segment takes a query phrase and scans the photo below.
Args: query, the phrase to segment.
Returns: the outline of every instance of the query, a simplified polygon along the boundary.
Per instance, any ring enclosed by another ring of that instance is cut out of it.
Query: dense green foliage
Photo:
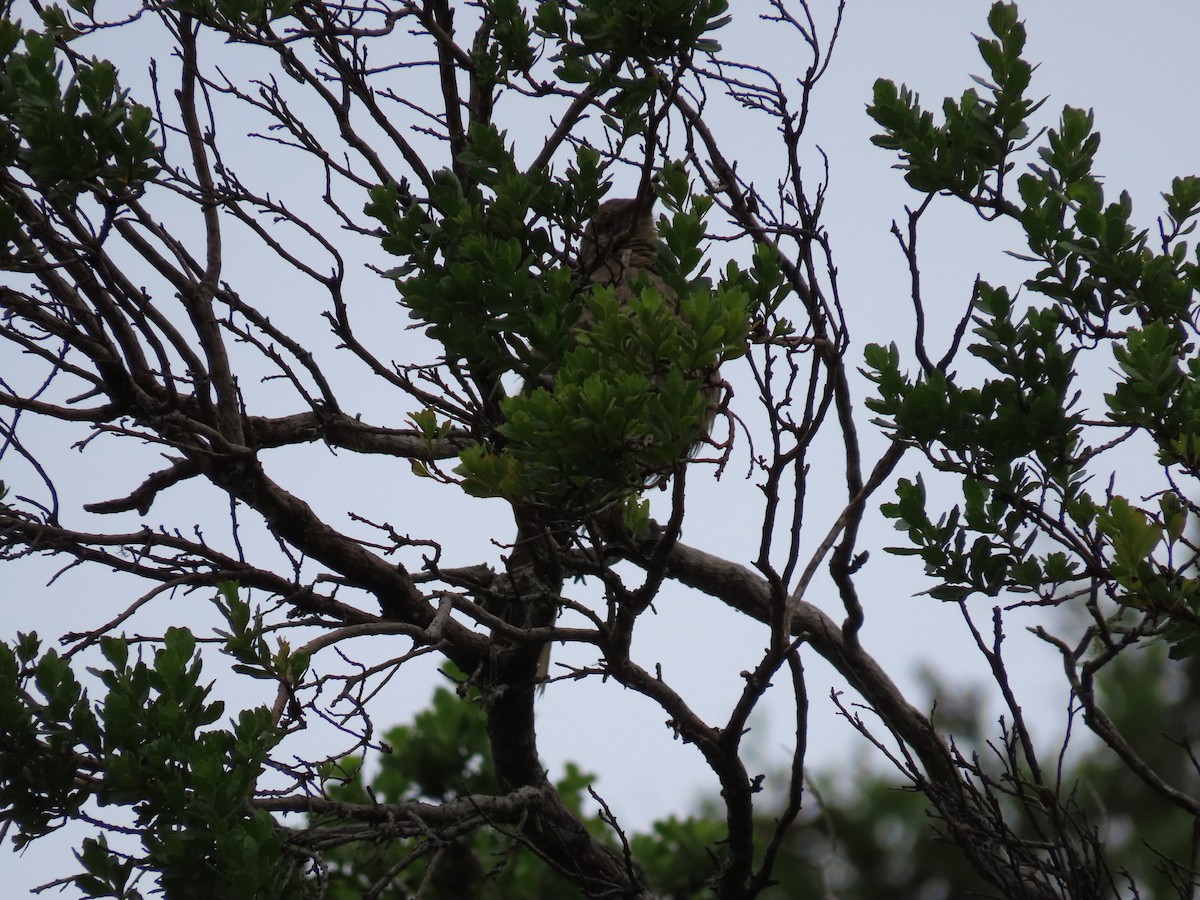
[[[924,452],[939,471],[959,476],[964,503],[932,519],[923,480],[901,481],[897,502],[883,506],[913,545],[895,552],[920,554],[942,600],[1025,591],[1050,604],[1087,580],[1100,580],[1118,605],[1163,615],[1177,656],[1189,654],[1200,634],[1200,584],[1184,539],[1190,483],[1200,475],[1200,362],[1193,322],[1200,272],[1196,248],[1186,240],[1200,218],[1200,176],[1175,178],[1168,193],[1160,248],[1131,224],[1132,201],[1126,192],[1110,203],[1092,165],[1100,142],[1091,113],[1067,106],[1038,151],[1039,162],[1015,179],[1019,198],[1010,196],[1013,144],[1027,134],[1025,119],[1036,106],[1023,99],[1031,68],[1019,57],[1026,37],[1013,6],[997,4],[989,19],[997,40],[978,40],[981,53],[991,70],[990,97],[967,91],[958,104],[946,100],[944,124],[936,125],[912,93],[880,80],[869,112],[885,130],[875,143],[899,151],[909,184],[926,193],[953,193],[989,216],[1016,218],[1028,238],[1028,260],[1040,268],[1026,283],[1028,301],[1018,302],[1005,288],[978,281],[967,351],[987,367],[977,384],[924,361],[918,378],[903,374],[898,348],[867,347],[866,358],[880,395],[868,403],[895,438]],[[1139,435],[1149,438],[1167,485],[1145,509],[1102,478],[1108,450]],[[1094,359],[1119,365],[1119,376],[1109,391],[1099,396]]]
[[[268,813],[248,808],[277,738],[267,708],[244,710],[228,728],[214,727],[224,713],[224,702],[209,700],[210,688],[200,683],[202,667],[190,631],[169,629],[151,664],[130,657],[130,645],[122,639],[106,638],[100,643],[109,667],[94,672],[105,690],[93,698],[82,688],[68,661],[52,650],[42,652],[37,635],[23,635],[13,647],[0,643],[0,807],[18,830],[13,839],[17,848],[82,816],[85,803],[130,809],[143,848],[140,857],[110,849],[104,832],[84,839],[77,856],[84,870],[72,880],[85,896],[135,899],[145,895],[136,888],[141,870],[155,871],[166,894],[175,897],[234,896],[259,899],[297,896],[299,871],[284,853],[286,837]]]

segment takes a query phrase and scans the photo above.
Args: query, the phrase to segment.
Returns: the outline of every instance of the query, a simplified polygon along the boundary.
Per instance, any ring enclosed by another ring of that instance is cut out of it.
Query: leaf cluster
[[[111,849],[105,837],[86,838],[77,856],[85,870],[71,879],[86,897],[140,898],[143,894],[134,887],[141,872],[153,872],[169,897],[230,896],[257,898],[278,897],[297,887],[295,868],[285,853],[285,837],[268,814],[247,806],[277,736],[268,710],[260,707],[242,712],[228,728],[213,727],[224,712],[223,702],[209,699],[210,687],[200,684],[201,664],[191,632],[171,627],[150,664],[139,658],[131,660],[126,639],[103,637],[100,644],[108,667],[94,672],[103,686],[102,696],[94,702],[75,677],[69,662],[52,650],[42,652],[36,634],[21,635],[14,646],[0,644],[0,801],[5,819],[18,827],[13,842],[19,847],[80,817],[85,802],[130,808],[142,843],[142,855],[134,856]]]
[[[600,120],[623,139],[647,134],[651,129],[662,69],[673,65],[686,66],[695,53],[714,53],[720,49],[719,43],[709,35],[729,22],[727,0],[667,0],[649,5],[628,0],[603,0],[574,4],[547,0],[539,3],[532,21],[532,34],[551,50],[555,78],[565,85],[583,85],[583,90],[605,95]],[[523,21],[517,26],[514,15],[510,32],[527,29]]]
[[[10,127],[0,130],[0,164],[21,168],[49,197],[72,202],[84,191],[117,198],[136,195],[160,170],[161,148],[156,142],[150,109],[129,100],[128,91],[120,88],[114,64],[101,60],[74,61],[72,76],[65,81],[60,45],[51,34],[23,30],[18,22],[0,18],[0,116]],[[11,222],[13,212],[0,205],[4,217]]]
[[[295,5],[295,0],[176,0],[179,10],[212,27],[233,35],[244,34],[254,34],[264,29],[267,25],[288,17]]]
[[[409,311],[445,349],[447,362],[470,373],[495,421],[464,420],[484,440],[462,454],[457,473],[469,493],[571,510],[573,516],[631,492],[679,463],[702,434],[713,396],[706,383],[721,361],[743,353],[751,314],[744,276],[733,269],[718,286],[702,273],[705,199],[692,197],[684,210],[675,181],[664,179],[664,193],[677,211],[662,220],[662,281],[678,299],[667,299],[652,282],[634,283],[635,297],[619,304],[611,286],[587,287],[563,256],[556,235],[578,235],[606,188],[596,152],[583,147],[563,179],[518,171],[502,134],[480,126],[460,159],[467,181],[447,171],[438,173],[427,207],[415,203],[403,210],[397,185],[377,187],[366,210],[384,225],[383,247],[405,261],[390,272]],[[501,394],[507,376],[520,378],[522,389],[490,406],[487,399]],[[429,439],[443,424],[425,415]]]
[[[996,89],[993,100],[976,107],[974,133],[947,110],[946,126],[936,126],[911,93],[880,83],[871,113],[886,132],[876,143],[900,152],[909,183],[925,193],[951,193],[1021,223],[1037,273],[1024,286],[1043,303],[1019,304],[1005,289],[977,282],[969,352],[987,367],[979,385],[968,385],[946,368],[927,365],[916,379],[902,372],[898,347],[868,347],[865,358],[878,395],[867,402],[895,439],[923,450],[936,468],[960,476],[965,504],[931,517],[923,480],[901,480],[896,502],[882,508],[912,544],[895,552],[920,555],[937,583],[930,593],[958,601],[973,593],[1034,592],[1048,602],[1089,584],[1126,607],[1166,616],[1177,652],[1194,641],[1200,608],[1194,558],[1186,533],[1196,521],[1196,510],[1174,489],[1161,493],[1158,508],[1143,508],[1109,488],[1104,498],[1088,492],[1089,463],[1106,449],[1093,443],[1097,432],[1123,432],[1117,443],[1139,432],[1151,441],[1167,482],[1200,474],[1199,359],[1191,313],[1200,282],[1195,253],[1185,240],[1200,209],[1200,178],[1176,178],[1167,194],[1161,252],[1151,249],[1146,232],[1131,225],[1132,203],[1127,194],[1108,204],[1092,163],[1099,145],[1092,113],[1066,107],[1018,183],[1019,205],[1005,197],[999,179],[986,199],[980,192],[981,174],[1001,164],[1036,106],[1020,100],[1030,69],[1018,59],[1025,35],[1011,4],[996,4],[989,19],[996,40],[978,40]],[[1083,360],[1104,348],[1118,366],[1116,386],[1104,396],[1105,421],[1089,421],[1077,377]]]
[[[495,794],[499,789],[486,732],[485,717],[476,691],[463,688],[461,694],[438,687],[429,705],[408,724],[389,730],[384,737],[384,753],[377,758],[378,769],[367,782],[364,757],[350,757],[326,769],[324,787],[331,798],[351,803],[416,801],[441,802],[464,796]],[[382,848],[359,843],[330,852],[329,897],[351,899],[378,882],[386,882],[397,861],[410,856],[416,859],[378,895],[383,898],[407,897],[424,884],[425,897],[450,899],[468,896],[484,900],[518,897],[572,896],[576,889],[503,828],[480,827],[442,850],[454,860],[435,863],[423,838],[400,839]],[[711,818],[672,818],[654,823],[649,833],[630,836],[628,844],[656,895],[667,899],[707,897],[716,849],[725,834],[723,824]],[[562,802],[580,817],[590,834],[617,850],[615,833],[601,815],[588,812],[589,792],[597,777],[567,762],[563,775],[553,783]],[[457,680],[463,677],[451,667],[446,671]],[[337,824],[317,818],[313,826]]]
[[[640,3],[635,0],[599,0],[575,6],[547,0],[539,4],[534,20],[540,34],[556,43],[559,66],[555,74],[566,83],[594,83],[601,72],[602,61],[609,58],[621,61],[628,59],[649,63],[663,62],[676,55],[716,51],[720,45],[706,34],[722,27],[729,21],[727,0],[668,0],[653,4]]]
[[[987,19],[995,39],[977,37],[977,47],[989,69],[991,79],[975,76],[975,81],[988,92],[984,96],[971,87],[957,101],[947,97],[942,106],[944,124],[936,125],[932,113],[921,108],[919,97],[903,85],[899,87],[887,79],[877,80],[868,113],[885,131],[871,139],[879,147],[898,152],[907,184],[921,192],[947,191],[963,197],[977,197],[987,192],[990,174],[995,173],[994,186],[1013,165],[1006,161],[1016,146],[1029,135],[1027,120],[1042,103],[1025,98],[1034,68],[1021,57],[1026,38],[1025,26],[1019,21],[1016,3],[995,3]]]

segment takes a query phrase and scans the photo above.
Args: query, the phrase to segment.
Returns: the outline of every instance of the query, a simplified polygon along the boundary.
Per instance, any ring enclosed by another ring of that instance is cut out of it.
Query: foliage
[[[417,204],[399,214],[400,192],[395,184],[374,189],[367,211],[384,227],[383,248],[405,260],[392,271],[404,305],[446,351],[447,357],[489,381],[516,374],[533,389],[505,398],[496,410],[496,439],[463,450],[457,472],[467,493],[585,513],[641,486],[652,472],[669,472],[701,434],[708,399],[699,388],[703,373],[744,352],[750,314],[746,275],[732,267],[719,286],[703,275],[690,278],[701,261],[706,199],[661,191],[676,213],[660,223],[665,247],[676,262],[666,281],[679,300],[669,302],[651,285],[629,304],[618,304],[613,288],[601,288],[585,299],[568,269],[545,264],[554,260],[551,224],[564,228],[593,214],[604,185],[597,153],[583,146],[563,182],[551,182],[544,171],[519,173],[501,134],[480,127],[472,135],[471,150],[459,157],[460,168],[476,190],[469,196],[453,172],[437,173],[430,203],[436,220]],[[440,424],[441,428],[470,424],[458,416]],[[419,414],[436,424],[437,410],[430,408]]]
[[[0,141],[0,162],[7,166],[20,166],[54,199],[70,202],[89,189],[114,198],[133,196],[158,172],[159,147],[155,142],[151,110],[128,100],[128,93],[118,86],[116,69],[109,61],[91,60],[75,64],[73,75],[63,88],[63,68],[53,32],[22,31],[18,23],[6,18],[0,24],[0,114],[9,125]],[[10,231],[5,236],[12,239],[15,223],[9,210]]]
[[[504,829],[482,827],[437,849],[432,857],[420,836],[378,848],[357,844],[331,854],[330,897],[359,897],[377,885],[388,884],[379,897],[408,897],[420,889],[430,898],[497,898],[571,896],[571,884]],[[327,786],[329,797],[348,803],[421,801],[444,802],[458,795],[494,794],[498,786],[477,691],[462,697],[444,687],[436,689],[429,707],[416,715],[412,724],[394,728],[385,735],[377,771],[366,785],[364,758],[348,758],[329,768]],[[629,843],[657,897],[703,897],[710,867],[708,848],[723,837],[720,820],[671,818],[654,824],[650,834],[630,836]],[[596,776],[570,764],[554,786],[566,805],[581,819],[592,836],[613,846],[616,835],[601,813],[586,814]],[[336,819],[314,821],[315,826],[332,825]],[[463,673],[451,673],[457,681]]]
[[[967,351],[988,367],[977,386],[928,365],[917,379],[901,374],[897,348],[869,347],[865,355],[880,395],[867,403],[891,435],[925,453],[938,470],[960,477],[964,502],[932,521],[924,481],[900,481],[897,502],[883,505],[913,546],[896,552],[921,555],[941,600],[1028,592],[1051,604],[1089,583],[1122,607],[1152,612],[1178,655],[1185,655],[1198,637],[1200,594],[1185,536],[1187,483],[1200,473],[1189,449],[1200,437],[1195,377],[1200,371],[1191,318],[1200,271],[1187,240],[1200,214],[1200,178],[1176,178],[1165,198],[1168,216],[1158,253],[1131,223],[1132,203],[1127,193],[1109,204],[1092,164],[1099,144],[1091,113],[1067,107],[1029,171],[1017,178],[1018,200],[1006,193],[1005,175],[1014,167],[1005,154],[995,158],[963,148],[1008,145],[1024,133],[1012,111],[1034,107],[1020,99],[1029,82],[1029,67],[1019,56],[1025,37],[1014,8],[998,4],[989,19],[998,40],[980,40],[980,50],[992,70],[991,99],[982,100],[969,91],[957,109],[973,109],[964,119],[947,100],[945,123],[937,126],[912,95],[885,81],[877,82],[872,115],[886,131],[875,142],[901,152],[909,183],[928,193],[953,192],[983,211],[1019,220],[1028,239],[1029,260],[1041,268],[1025,283],[1033,299],[1021,306],[1003,288],[977,283]],[[1140,434],[1149,440],[1166,479],[1150,507],[1142,508],[1107,484],[1101,497],[1088,490],[1112,443],[1134,441]],[[1092,402],[1079,373],[1095,370],[1088,357],[1117,361],[1121,375],[1103,399],[1105,419],[1087,421]],[[985,164],[963,177],[963,164],[948,148]]]
[[[70,880],[88,897],[140,898],[137,874],[144,869],[158,874],[163,892],[176,897],[228,896],[267,898],[298,896],[298,866],[284,852],[286,836],[268,813],[247,806],[277,739],[269,711],[261,707],[240,712],[230,728],[213,727],[225,710],[222,701],[209,701],[210,688],[200,684],[202,667],[191,632],[172,627],[149,665],[141,658],[130,661],[128,641],[106,636],[100,643],[108,667],[94,672],[104,690],[94,702],[78,681],[68,660],[52,650],[42,652],[37,634],[20,635],[14,647],[0,643],[0,801],[8,821],[17,825],[13,844],[19,848],[81,816],[85,803],[129,809],[143,848],[138,856],[110,849],[105,833],[84,839],[77,857],[84,870]]]

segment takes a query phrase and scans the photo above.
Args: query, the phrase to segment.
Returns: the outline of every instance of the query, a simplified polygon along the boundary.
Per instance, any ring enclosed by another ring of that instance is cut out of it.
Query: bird
[[[653,199],[631,198],[615,198],[601,203],[583,231],[576,269],[583,282],[590,286],[612,286],[619,306],[626,308],[640,286],[650,286],[682,316],[678,293],[662,278],[659,236],[652,213]],[[702,435],[690,448],[688,456],[694,456],[710,432],[718,410],[722,385],[717,368],[696,374],[701,380],[701,389],[708,401],[702,423]],[[586,328],[589,317],[586,307],[579,324]]]
[[[618,303],[625,305],[634,295],[634,283],[642,277],[670,303],[678,304],[678,295],[666,283],[658,272],[659,263],[658,234],[653,218],[651,202],[633,198],[620,198],[605,201],[600,205],[584,230],[576,268],[586,283],[593,285],[613,285]]]
[[[653,200],[641,198],[616,198],[602,202],[585,227],[574,269],[585,288],[611,286],[619,307],[626,308],[642,287],[652,287],[680,316],[679,295],[663,278],[659,236],[652,213]],[[702,426],[703,434],[692,446],[688,454],[693,457],[707,435],[718,409],[722,382],[714,368],[697,375],[702,379],[701,388],[708,402]],[[623,515],[624,505],[612,504],[592,515],[592,525],[608,540],[625,540],[628,534]],[[538,660],[537,676],[540,694],[544,689],[549,672],[551,643],[547,642],[543,647]],[[591,319],[586,306],[577,326],[586,331]],[[662,479],[657,477],[646,484],[663,484]]]

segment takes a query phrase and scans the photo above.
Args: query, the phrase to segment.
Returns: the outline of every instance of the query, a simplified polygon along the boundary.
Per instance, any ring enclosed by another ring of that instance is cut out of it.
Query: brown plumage
[[[592,285],[613,285],[617,302],[624,306],[634,295],[635,285],[644,284],[654,287],[665,300],[678,307],[678,295],[659,274],[659,244],[657,230],[652,213],[653,201],[634,198],[620,198],[603,201],[584,230],[576,268],[583,279]],[[696,375],[703,379],[702,388],[709,402],[703,423],[705,436],[711,429],[719,406],[722,383],[716,368]],[[698,440],[692,447],[689,455],[694,455],[703,442]],[[581,324],[586,325],[589,314],[585,311]]]
[[[626,303],[633,295],[632,283],[640,276],[644,276],[669,302],[677,302],[677,295],[657,273],[658,259],[657,231],[652,215],[650,202],[629,197],[604,201],[584,230],[578,261],[578,269],[584,280],[597,285],[614,285],[617,301]]]
[[[577,264],[578,275],[587,285],[612,285],[618,304],[625,305],[635,296],[635,286],[653,286],[665,300],[678,308],[678,295],[659,274],[659,242],[652,212],[652,201],[633,198],[621,198],[604,201],[584,229]],[[592,519],[593,526],[608,540],[627,540],[622,504],[618,503],[601,510]],[[706,435],[711,426],[718,407],[721,385],[718,372],[714,369],[697,375],[703,378],[702,388],[709,401],[703,426]],[[539,659],[537,675],[542,691],[549,674],[551,643],[543,645]],[[579,325],[586,327],[590,316],[585,309]],[[698,440],[690,450],[693,455],[703,442]]]
[[[577,267],[582,278],[594,285],[613,285],[618,303],[625,305],[634,295],[634,285],[640,282],[654,287],[665,300],[678,306],[678,295],[659,274],[659,246],[657,230],[652,214],[652,201],[641,201],[636,198],[620,198],[602,202],[585,229],[582,238]],[[703,426],[706,436],[711,428],[719,405],[721,382],[718,372],[714,369],[703,374],[703,389],[709,401]],[[691,455],[695,454],[703,442],[699,441],[692,447]]]

